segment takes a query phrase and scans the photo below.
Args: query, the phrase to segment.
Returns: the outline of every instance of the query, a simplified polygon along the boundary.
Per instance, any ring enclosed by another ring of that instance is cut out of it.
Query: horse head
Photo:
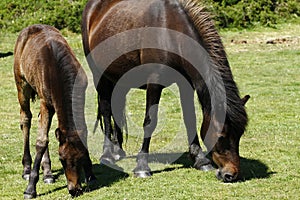
[[[67,180],[67,187],[70,194],[74,197],[81,195],[83,193],[80,182],[80,176],[82,164],[83,161],[87,151],[79,136],[79,132],[81,131],[73,131],[75,130],[70,131],[60,130],[58,127],[55,132],[56,138],[58,139],[59,143],[59,158],[63,166]]]
[[[237,119],[227,119],[228,117],[226,116],[225,122],[220,123],[216,116],[212,116],[212,117],[204,115],[204,119],[203,124],[201,131],[201,136],[205,144],[211,151],[212,158],[214,162],[218,167],[217,174],[217,178],[226,182],[232,182],[237,181],[240,177],[240,166],[239,145],[240,139],[245,129],[245,127],[247,120],[247,115],[241,114],[241,116],[236,116]],[[240,99],[240,103],[243,108],[240,113],[245,113],[244,110],[244,106],[250,97],[248,94],[244,98]],[[233,125],[239,122],[238,119],[240,117],[245,117],[246,119],[242,120],[244,122],[240,125]],[[212,124],[212,128],[208,128],[210,121]]]

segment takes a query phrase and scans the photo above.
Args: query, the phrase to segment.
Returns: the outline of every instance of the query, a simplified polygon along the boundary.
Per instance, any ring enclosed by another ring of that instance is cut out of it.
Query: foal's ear
[[[250,95],[245,95],[241,100],[244,106],[246,104],[250,97]]]
[[[55,135],[57,139],[60,143],[64,143],[66,139],[65,136],[64,136],[59,128],[58,127],[55,131]]]

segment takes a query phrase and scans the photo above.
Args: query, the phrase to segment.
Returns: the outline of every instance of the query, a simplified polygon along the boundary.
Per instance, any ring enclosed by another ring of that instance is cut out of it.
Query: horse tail
[[[99,124],[100,121],[100,126],[102,131],[104,130],[103,125],[102,117],[103,117],[100,110],[100,96],[98,93],[97,99],[98,103],[97,118],[94,125],[93,133],[95,133],[97,128]]]
[[[121,114],[122,115],[120,119],[120,117],[118,117],[118,122],[113,121],[115,122],[113,123],[117,123],[122,132],[122,129],[125,133],[125,140],[127,143],[128,139],[128,129],[126,117],[125,108],[125,103],[124,101],[124,106],[120,109],[122,109]],[[98,92],[97,98],[98,106],[97,113],[97,117],[94,125],[93,132],[94,133],[95,133],[99,124],[103,133],[104,129],[103,120],[103,116],[101,112],[100,103],[100,96]],[[114,138],[115,141],[118,138]],[[123,139],[123,136],[119,136],[122,137]]]

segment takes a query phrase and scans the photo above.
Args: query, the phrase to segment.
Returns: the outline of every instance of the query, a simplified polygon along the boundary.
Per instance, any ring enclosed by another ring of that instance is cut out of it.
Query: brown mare
[[[51,171],[51,167],[48,148],[49,139],[48,134],[53,116],[56,112],[58,120],[58,127],[55,132],[57,138],[59,142],[59,158],[63,166],[67,180],[67,187],[71,196],[77,196],[81,194],[82,190],[80,182],[80,176],[81,168],[84,168],[86,178],[88,181],[95,180],[92,170],[92,165],[84,139],[86,137],[87,131],[84,115],[85,92],[87,85],[87,79],[86,75],[77,59],[65,40],[58,30],[53,27],[45,25],[32,25],[22,30],[15,45],[14,72],[20,107],[20,125],[23,132],[24,142],[24,151],[22,163],[24,167],[23,178],[29,179],[29,183],[24,193],[24,198],[36,198],[36,187],[39,177],[39,169],[41,164],[44,171],[44,181],[51,184],[54,180]],[[31,165],[32,161],[29,146],[29,137],[31,124],[32,114],[30,110],[30,99],[34,100],[37,94],[40,100],[40,108],[38,129],[38,133],[36,143],[36,154],[32,170]]]
[[[98,119],[103,120],[105,137],[103,154],[101,159],[114,163],[116,154],[114,146],[118,143],[122,149],[122,129],[125,121],[124,117],[125,96],[130,88],[135,87],[146,89],[146,109],[144,121],[144,138],[142,146],[137,158],[137,166],[134,170],[135,175],[141,177],[151,176],[151,171],[148,165],[148,157],[151,135],[157,125],[157,111],[161,93],[163,88],[173,83],[177,83],[180,93],[184,121],[187,131],[190,154],[194,161],[194,167],[203,170],[208,170],[212,168],[211,161],[206,157],[200,146],[196,128],[196,119],[193,99],[195,90],[202,107],[203,119],[200,135],[207,148],[211,152],[214,163],[218,166],[217,177],[225,182],[232,182],[238,180],[240,173],[239,140],[245,130],[247,122],[247,116],[244,106],[249,97],[240,98],[238,89],[234,81],[223,45],[214,25],[207,12],[194,0],[91,0],[87,4],[83,13],[82,28],[83,45],[86,57],[93,74],[95,87],[98,93]],[[186,90],[187,86],[181,85],[180,78],[176,73],[185,78],[192,90]],[[136,69],[137,73],[122,82],[124,76]],[[112,141],[111,135],[116,136],[118,141]],[[115,92],[118,98],[116,102],[113,102]],[[111,116],[114,123],[114,129],[111,120]]]

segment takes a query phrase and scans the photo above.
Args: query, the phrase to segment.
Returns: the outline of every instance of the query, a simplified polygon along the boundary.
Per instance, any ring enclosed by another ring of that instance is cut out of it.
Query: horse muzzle
[[[80,186],[80,185],[75,186],[72,184],[68,184],[68,188],[69,194],[73,197],[77,197],[83,194],[83,191],[81,187]]]
[[[238,181],[239,177],[239,173],[237,172],[228,171],[221,168],[219,168],[216,173],[217,178],[220,180],[221,180],[226,183],[230,183]]]

